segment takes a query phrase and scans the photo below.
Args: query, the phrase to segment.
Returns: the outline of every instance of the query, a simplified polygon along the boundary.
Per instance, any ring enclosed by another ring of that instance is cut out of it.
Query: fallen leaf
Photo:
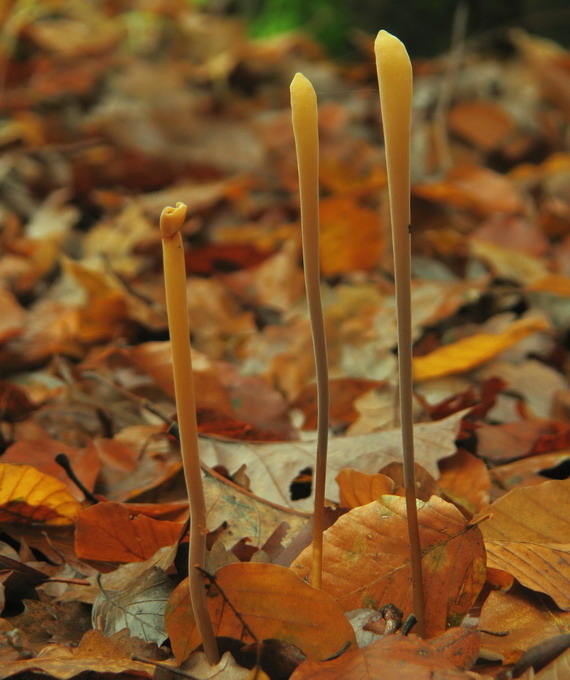
[[[455,104],[449,113],[448,122],[451,129],[465,139],[484,150],[489,151],[502,144],[515,129],[514,119],[502,108],[492,101],[480,100],[464,100]]]
[[[347,652],[339,657],[330,661],[318,661],[308,660],[299,665],[291,677],[291,680],[373,680],[378,677],[385,680],[466,680],[471,676],[457,668],[442,654],[429,643],[413,635],[405,637],[397,635],[389,635],[362,649]]]
[[[351,468],[343,468],[335,478],[339,486],[340,505],[350,509],[364,505],[379,499],[381,495],[394,493],[395,485],[394,481],[384,474],[369,474],[360,472]]]
[[[291,501],[290,485],[302,470],[315,467],[315,443],[298,441],[279,443],[224,442],[206,438],[199,438],[201,460],[210,467],[221,465],[230,470],[236,470],[244,463],[247,467],[247,473],[250,478],[252,492],[268,501],[300,510],[312,510],[313,502],[310,498]],[[325,496],[334,501],[338,500],[338,488],[335,481],[335,475],[348,464],[362,472],[375,473],[384,465],[401,459],[401,433],[398,428],[371,434],[329,438],[328,471]],[[438,475],[437,461],[455,453],[456,449],[455,442],[463,412],[458,412],[447,418],[436,422],[416,424],[414,428],[416,462],[433,475]]]
[[[563,680],[570,676],[570,649],[565,652],[537,673],[534,677],[537,680]]]
[[[501,487],[507,490],[517,486],[527,486],[541,484],[549,477],[557,478],[555,474],[550,474],[570,460],[570,450],[531,456],[511,463],[495,466],[489,471],[492,477],[498,480]]]
[[[533,646],[555,636],[570,632],[570,612],[561,612],[553,606],[548,598],[520,589],[507,593],[495,591],[490,593],[482,608],[478,626],[481,633],[481,649],[500,656],[505,664],[515,663],[524,652]]]
[[[210,586],[207,602],[216,635],[231,637],[248,642],[255,641],[250,632],[258,639],[272,638],[283,639],[295,645],[311,658],[326,658],[340,652],[348,644],[355,644],[354,632],[332,597],[323,591],[312,587],[298,577],[289,569],[276,565],[251,562],[230,564],[219,570],[215,576],[215,583]],[[193,618],[189,595],[187,578],[176,588],[169,602],[165,616],[166,626],[174,653],[178,661],[187,657],[200,643],[200,637]]]
[[[131,636],[138,637],[146,641],[162,645],[168,636],[165,628],[164,615],[166,605],[173,590],[173,584],[160,567],[153,567],[121,591],[112,591],[102,590],[94,603],[92,613],[93,626],[100,629],[107,636],[113,635],[126,627],[129,631]]]
[[[0,463],[0,523],[17,523],[58,525],[65,525],[73,523],[81,509],[81,505],[73,498],[64,484],[55,478],[41,472],[29,465],[15,465],[7,463]]]
[[[489,503],[489,490],[491,486],[491,477],[484,462],[464,449],[459,449],[455,455],[440,462],[441,473],[438,483],[443,492],[451,499],[467,509],[470,513],[474,513]]]
[[[3,455],[3,462],[19,465],[24,464],[31,464],[39,471],[57,479],[65,485],[72,496],[78,500],[84,500],[85,496],[83,491],[71,480],[63,468],[55,461],[55,457],[60,453],[67,455],[72,469],[79,479],[88,490],[93,491],[95,483],[101,467],[99,459],[95,452],[89,447],[81,449],[67,445],[55,439],[44,437],[40,439],[23,439],[16,442],[7,448]]]
[[[355,509],[341,516],[333,526],[324,532],[322,588],[333,596],[345,612],[361,607],[381,607],[388,602],[395,605],[406,614],[412,612],[410,554],[404,497],[384,495],[380,500]],[[457,508],[434,495],[427,503],[418,501],[418,518],[420,533],[426,614],[426,634],[432,636],[446,629],[447,625],[458,625],[475,600],[485,581],[485,559],[482,536],[478,528],[468,524]],[[292,563],[291,568],[302,578],[308,577],[311,570],[311,548],[309,547]]]
[[[507,178],[487,168],[470,165],[461,165],[454,168],[444,180],[427,183],[417,183],[413,186],[412,193],[427,200],[440,202],[460,208],[471,210],[482,216],[488,216],[498,212],[519,214],[523,209],[521,200],[512,182]]]
[[[431,645],[453,663],[453,665],[461,669],[469,670],[478,659],[480,646],[480,637],[478,632],[467,628],[454,627],[447,630],[440,635],[430,640]]]
[[[359,414],[353,403],[360,397],[370,391],[385,384],[381,381],[377,381],[357,378],[338,378],[330,380],[329,386],[330,392],[330,424],[332,428],[345,427],[358,419]],[[301,410],[305,417],[303,424],[303,430],[314,430],[317,426],[317,397],[316,384],[311,384],[303,389],[293,402],[291,408]]]
[[[551,597],[561,609],[570,610],[570,545],[567,540],[570,535],[570,480],[551,480],[537,486],[516,488],[482,510],[483,514],[491,513],[492,517],[481,524],[481,531],[484,537],[489,566],[506,571],[526,587],[545,593]]]
[[[324,276],[332,276],[356,270],[370,271],[377,267],[384,247],[382,230],[378,211],[362,206],[349,196],[331,196],[321,200],[320,209],[321,230],[320,235],[320,261],[321,271]],[[358,223],[358,229],[353,228]]]
[[[418,382],[469,371],[497,356],[506,349],[531,334],[545,330],[548,326],[544,322],[534,319],[522,319],[512,323],[506,330],[499,334],[479,333],[441,347],[426,355],[413,358],[414,379]]]
[[[182,523],[155,520],[131,510],[128,505],[114,502],[101,502],[80,512],[76,519],[75,546],[78,557],[87,560],[122,563],[144,561],[152,557],[159,548],[175,544],[180,538]]]

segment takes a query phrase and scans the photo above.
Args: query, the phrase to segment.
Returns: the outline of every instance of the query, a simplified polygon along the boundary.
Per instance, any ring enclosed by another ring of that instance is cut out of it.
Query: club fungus
[[[181,454],[190,508],[190,538],[188,568],[190,597],[193,613],[207,659],[211,665],[218,664],[219,656],[216,641],[208,611],[203,577],[198,568],[204,568],[206,537],[205,502],[202,484],[197,432],[196,411],[190,345],[190,335],[186,288],[186,274],[183,243],[180,231],[186,216],[186,205],[178,202],[176,208],[168,207],[163,210],[160,219],[163,255],[167,312],[171,346],[176,404],[180,437]]]
[[[394,258],[397,313],[400,419],[402,438],[406,506],[411,555],[413,600],[414,612],[418,621],[418,633],[424,635],[424,602],[422,576],[421,550],[416,502],[416,492],[412,411],[413,401],[412,344],[411,319],[411,246],[410,223],[410,152],[412,85],[412,68],[406,48],[398,38],[381,29],[375,41],[375,51],[385,145]]]
[[[319,156],[317,99],[313,86],[304,75],[297,73],[293,79],[290,89],[291,93],[292,121],[296,146],[299,180],[303,254],[305,282],[313,342],[317,384],[317,447],[314,498],[312,561],[312,585],[320,588],[322,579],[322,555],[326,468],[329,420],[329,388],[327,350],[320,290],[319,239],[319,206],[318,173]]]

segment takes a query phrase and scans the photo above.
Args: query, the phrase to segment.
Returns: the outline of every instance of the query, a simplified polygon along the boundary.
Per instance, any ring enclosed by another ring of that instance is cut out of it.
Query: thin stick
[[[316,370],[318,419],[314,509],[313,524],[312,569],[311,584],[320,589],[322,581],[322,557],[325,489],[329,420],[329,387],[327,349],[320,290],[319,239],[319,205],[318,172],[319,157],[317,100],[313,86],[305,76],[297,72],[291,84],[292,121],[296,145],[299,179],[304,271]]]
[[[186,274],[183,244],[180,231],[186,216],[186,204],[177,203],[176,208],[168,207],[163,210],[160,220],[162,240],[167,310],[171,344],[175,394],[180,436],[181,454],[189,500],[191,521],[188,569],[190,596],[194,616],[208,662],[212,665],[219,663],[219,655],[214,633],[207,606],[203,577],[198,568],[204,568],[206,539],[205,502],[202,484],[198,444],[195,401],[190,344],[190,335],[186,288]]]
[[[414,613],[418,621],[418,633],[424,635],[424,604],[420,540],[417,514],[412,409],[413,404],[412,340],[411,323],[411,252],[410,229],[410,156],[412,77],[412,68],[405,46],[396,38],[385,31],[380,31],[375,42],[375,49],[385,143],[394,256],[397,312],[400,413],[403,451],[405,495],[410,545]]]

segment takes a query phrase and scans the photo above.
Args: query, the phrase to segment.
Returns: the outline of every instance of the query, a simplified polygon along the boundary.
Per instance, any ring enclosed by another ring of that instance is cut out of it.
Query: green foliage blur
[[[223,6],[230,12],[241,16],[247,24],[252,38],[265,37],[292,30],[301,30],[315,37],[333,57],[349,54],[353,46],[352,37],[355,28],[373,35],[381,28],[388,30],[404,41],[413,57],[432,57],[449,49],[453,20],[458,4],[463,1],[467,6],[468,16],[467,36],[497,36],[508,27],[518,26],[537,34],[552,38],[567,47],[570,40],[570,6],[567,0],[447,0],[225,0],[194,0],[205,6],[214,5]]]

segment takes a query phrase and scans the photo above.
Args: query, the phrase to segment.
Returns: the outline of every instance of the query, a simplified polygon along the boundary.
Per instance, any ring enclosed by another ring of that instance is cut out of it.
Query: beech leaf
[[[324,591],[314,588],[296,576],[290,569],[276,565],[250,562],[230,564],[217,571],[214,583],[209,589],[208,606],[216,635],[236,638],[246,642],[254,642],[253,633],[257,639],[275,638],[284,640],[299,647],[310,658],[326,658],[338,653],[349,643],[355,645],[354,631],[333,598]],[[188,584],[186,579],[174,590],[166,611],[166,626],[174,653],[178,661],[184,660],[200,643],[200,637],[194,620],[190,603]]]
[[[307,660],[300,664],[291,677],[291,680],[374,680],[378,678],[385,680],[431,680],[435,678],[443,680],[467,680],[471,676],[455,667],[444,655],[427,642],[414,635],[405,637],[398,635],[389,635],[361,649],[347,652],[336,659],[321,662]]]
[[[72,524],[81,509],[81,505],[72,496],[65,485],[57,479],[41,472],[29,465],[15,465],[7,463],[0,463],[0,523],[22,523],[29,524],[44,523],[50,525],[59,525]]]
[[[536,486],[515,488],[483,510],[481,514],[492,513],[491,518],[481,524],[490,567],[505,570],[526,587],[548,594],[562,610],[570,611],[570,515],[570,480],[552,480]]]
[[[402,610],[405,616],[412,611],[412,597],[409,541],[404,497],[385,495],[380,500],[354,509],[339,518],[335,524],[324,532],[322,588],[333,596],[344,611],[365,607],[380,608],[389,602]],[[458,625],[477,597],[485,581],[485,556],[482,536],[477,526],[469,525],[456,507],[435,496],[425,503],[418,501],[418,517],[421,543],[426,615],[426,634],[432,636],[443,631],[450,625]],[[308,577],[311,571],[311,547],[307,547],[292,564],[290,568],[302,578]]]

